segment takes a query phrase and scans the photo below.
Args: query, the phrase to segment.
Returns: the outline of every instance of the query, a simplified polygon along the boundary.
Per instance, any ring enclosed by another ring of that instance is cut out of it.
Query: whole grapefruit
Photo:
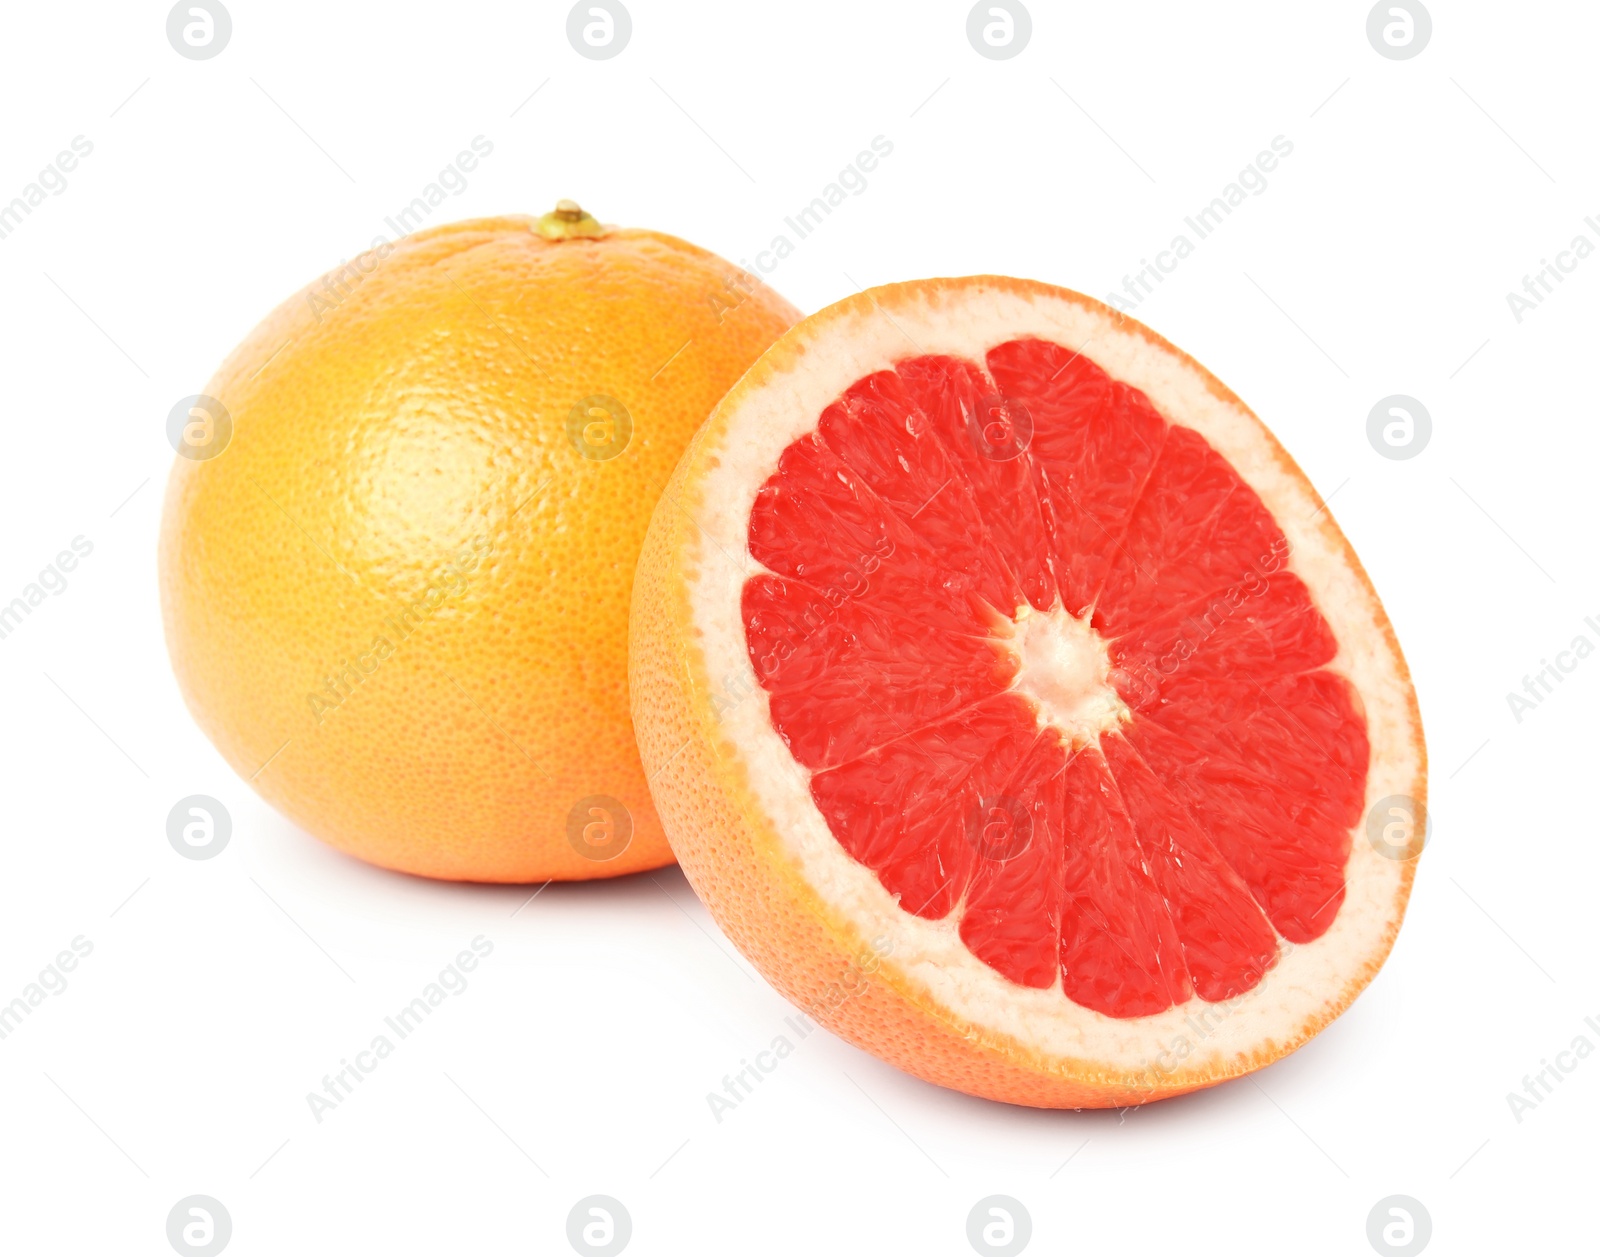
[[[194,718],[238,773],[284,814],[329,844],[378,865],[437,878],[515,882],[612,876],[672,862],[638,759],[627,706],[626,629],[634,566],[653,506],[693,432],[732,383],[799,314],[779,296],[715,255],[666,234],[606,228],[568,201],[551,214],[460,221],[377,247],[286,300],[247,337],[173,426],[179,454],[168,486],[160,545],[161,602],[173,668]]]

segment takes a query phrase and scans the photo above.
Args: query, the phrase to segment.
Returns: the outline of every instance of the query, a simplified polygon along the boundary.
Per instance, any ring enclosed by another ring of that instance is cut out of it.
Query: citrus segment
[[[1112,736],[1102,742],[1107,765],[1131,817],[1143,857],[1168,910],[1195,993],[1208,1002],[1222,1001],[1252,988],[1277,958],[1277,938],[1243,881],[1222,856],[1209,835],[1122,737]],[[1101,1010],[1120,1016],[1124,1010],[1113,1007]]]
[[[1055,581],[1050,569],[1042,508],[1026,462],[1015,457],[1027,432],[1018,430],[1006,400],[997,396],[974,365],[956,358],[927,356],[896,363],[896,372],[906,384],[907,395],[963,475],[978,501],[991,504],[983,519],[986,535],[1005,561],[1031,605],[1043,611],[1055,602]]]
[[[1043,506],[1050,540],[1050,562],[1062,606],[1073,615],[1082,615],[1095,598],[1118,551],[1115,541],[1122,535],[1164,441],[1167,425],[1142,394],[1111,378],[1087,356],[1050,342],[1031,338],[998,345],[987,353],[987,364],[999,396],[1005,399],[1013,412],[1021,410],[1028,433],[1017,456],[1027,461]]]
[[[1033,721],[1024,701],[998,694],[959,713],[812,778],[812,791],[845,851],[877,873],[890,893],[899,896],[904,909],[924,917],[943,917],[964,893],[978,854],[968,827],[985,800],[999,795],[1034,740]]]
[[[1132,821],[1116,789],[1103,755],[1089,748],[1072,759],[1063,778],[1064,809],[1062,828],[1073,840],[1063,844],[1063,924],[1060,953],[1064,997],[1096,1011],[1134,1016],[1150,1015],[1187,999],[1193,989],[1170,914],[1139,845]]]

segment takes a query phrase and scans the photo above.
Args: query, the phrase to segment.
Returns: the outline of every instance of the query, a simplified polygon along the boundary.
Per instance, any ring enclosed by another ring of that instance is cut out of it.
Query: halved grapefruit
[[[1258,419],[1201,366],[1138,323],[1080,294],[1032,282],[979,276],[893,285],[864,292],[804,320],[767,351],[712,413],[677,469],[653,518],[635,582],[631,635],[631,701],[645,768],[674,853],[720,926],[772,983],[835,1032],[920,1077],[981,1096],[1045,1107],[1113,1106],[1178,1094],[1256,1069],[1301,1045],[1347,1006],[1381,966],[1398,931],[1413,878],[1414,843],[1368,840],[1363,821],[1378,802],[1402,795],[1420,824],[1426,757],[1413,688],[1391,627],[1366,575],[1311,485]]]

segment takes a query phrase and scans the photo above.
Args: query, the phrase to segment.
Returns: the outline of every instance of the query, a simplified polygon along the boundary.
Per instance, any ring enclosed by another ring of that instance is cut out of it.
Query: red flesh
[[[1143,395],[1062,346],[1026,338],[992,348],[983,367],[953,357],[917,357],[859,380],[821,414],[817,431],[792,443],[757,497],[749,527],[750,552],[768,571],[746,581],[742,607],[748,647],[779,735],[811,776],[812,795],[842,848],[872,870],[905,911],[934,920],[958,914],[960,938],[975,956],[1020,986],[1061,988],[1069,1000],[1112,1017],[1146,1016],[1190,999],[1225,1000],[1251,989],[1277,960],[1281,938],[1304,944],[1328,930],[1342,903],[1351,829],[1359,821],[1369,756],[1364,712],[1350,683],[1327,667],[1338,645],[1303,584],[1286,568],[1287,540],[1253,490],[1195,430],[1167,422]],[[1133,715],[1094,745],[1072,747],[1012,685],[1018,666],[994,630],[1023,604],[1085,616],[1108,644],[1114,685]]]

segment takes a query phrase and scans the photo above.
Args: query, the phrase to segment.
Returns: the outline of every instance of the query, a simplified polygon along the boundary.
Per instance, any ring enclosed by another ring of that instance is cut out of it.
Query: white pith
[[[824,327],[790,366],[743,396],[735,421],[712,429],[691,455],[702,470],[694,515],[698,535],[689,569],[691,611],[709,682],[718,691],[752,697],[720,708],[719,750],[740,760],[751,788],[811,887],[866,938],[888,940],[883,965],[954,1016],[1049,1056],[1101,1062],[1135,1076],[1153,1069],[1168,1077],[1220,1071],[1236,1058],[1294,1039],[1379,954],[1398,923],[1405,866],[1378,853],[1359,828],[1352,833],[1344,904],[1322,938],[1290,948],[1252,991],[1223,1006],[1192,1000],[1147,1018],[1115,1019],[1071,1003],[1059,989],[1028,989],[1010,982],[971,954],[957,935],[957,918],[929,922],[902,911],[871,870],[845,853],[810,797],[808,776],[774,729],[746,649],[739,595],[746,580],[763,569],[748,552],[748,523],[755,496],[790,443],[815,429],[821,411],[858,378],[922,354],[952,354],[981,365],[988,347],[1032,335],[1083,352],[1112,375],[1143,391],[1167,420],[1194,428],[1229,461],[1273,513],[1290,542],[1288,565],[1305,583],[1341,645],[1330,668],[1348,677],[1364,701],[1372,750],[1364,812],[1386,795],[1411,793],[1423,767],[1406,681],[1385,640],[1381,610],[1337,542],[1317,525],[1324,508],[1305,484],[1286,469],[1251,415],[1211,391],[1203,374],[1100,312],[1054,296],[967,287],[956,300],[845,314]],[[1066,717],[1085,726],[1112,713],[1081,710],[1085,686]],[[1061,648],[1041,629],[1036,655]],[[1036,667],[1031,694],[1053,688]]]
[[[1073,616],[1058,606],[1044,613],[1024,606],[1007,643],[1020,666],[1012,687],[1035,703],[1041,723],[1051,724],[1061,731],[1067,744],[1075,747],[1096,744],[1100,734],[1114,730],[1129,718],[1129,709],[1110,681],[1111,664],[1107,645],[1086,619]]]

